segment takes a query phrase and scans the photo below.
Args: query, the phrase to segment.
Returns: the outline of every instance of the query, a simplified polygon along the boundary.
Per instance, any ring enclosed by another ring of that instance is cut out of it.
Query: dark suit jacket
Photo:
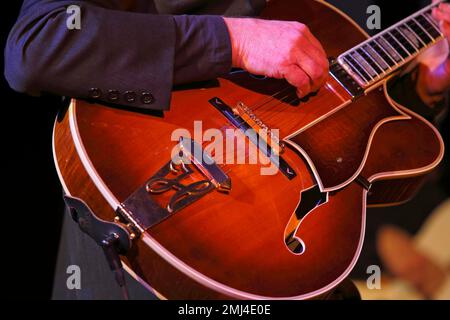
[[[237,16],[258,14],[267,0],[89,0],[81,1],[59,0],[25,0],[17,22],[10,33],[5,50],[5,76],[13,90],[36,95],[47,93],[82,98],[93,98],[102,101],[135,107],[162,110],[168,110],[173,85],[211,79],[228,72],[231,67],[231,47],[227,28],[220,15]],[[393,85],[393,94],[406,105],[432,120],[444,107],[429,109],[415,93],[413,80],[407,75]],[[81,9],[81,30],[69,30],[66,25],[68,17],[66,7],[77,4]]]
[[[10,33],[5,50],[5,77],[14,90],[35,95],[45,93],[84,98],[94,98],[102,101],[137,107],[166,110],[170,103],[172,85],[215,78],[231,69],[231,47],[227,27],[220,15],[256,15],[265,4],[265,0],[90,0],[83,1],[49,0],[25,0],[17,22]],[[69,30],[65,24],[70,15],[66,11],[69,5],[78,5],[81,9],[81,30]],[[206,13],[218,15],[202,15]]]

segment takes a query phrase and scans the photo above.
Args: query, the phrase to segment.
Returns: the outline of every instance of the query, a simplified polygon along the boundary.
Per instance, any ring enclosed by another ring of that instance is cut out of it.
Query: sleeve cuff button
[[[129,103],[134,103],[136,100],[137,96],[135,92],[133,91],[126,91],[124,94],[124,99]]]
[[[148,92],[143,92],[141,95],[141,100],[143,104],[152,104],[155,100],[152,94]]]
[[[89,91],[89,97],[93,98],[94,99],[99,99],[102,95],[102,93],[100,89],[98,88],[91,88]]]
[[[120,97],[120,92],[116,90],[109,90],[108,93],[108,100],[111,101],[118,101]]]

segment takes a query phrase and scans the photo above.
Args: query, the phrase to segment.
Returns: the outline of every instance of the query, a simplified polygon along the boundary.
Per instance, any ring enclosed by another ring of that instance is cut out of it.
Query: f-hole
[[[305,252],[306,246],[304,242],[299,238],[295,236],[304,218],[315,209],[328,201],[328,193],[324,193],[320,191],[320,189],[317,185],[301,192],[300,196],[300,200],[298,205],[295,211],[292,215],[286,227],[284,237],[287,248],[293,253],[299,255],[303,254]]]

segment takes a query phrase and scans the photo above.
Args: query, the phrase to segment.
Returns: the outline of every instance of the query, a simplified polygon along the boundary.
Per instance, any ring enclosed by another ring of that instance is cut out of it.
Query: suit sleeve
[[[189,81],[203,80],[216,77],[228,71],[231,66],[231,50],[227,30],[223,19],[218,16],[176,16],[124,11],[114,6],[117,1],[30,1],[24,1],[24,6],[17,22],[10,33],[5,50],[5,77],[13,89],[35,95],[49,93],[80,98],[91,98],[99,101],[150,109],[165,110],[169,108],[172,85]],[[67,24],[68,15],[67,7],[75,5],[81,9],[81,29],[68,29]],[[106,3],[110,5],[102,5],[98,3]]]

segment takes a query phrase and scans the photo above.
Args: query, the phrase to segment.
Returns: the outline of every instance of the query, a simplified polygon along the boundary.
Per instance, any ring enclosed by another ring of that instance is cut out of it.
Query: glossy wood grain
[[[99,180],[119,201],[123,201],[168,162],[176,142],[170,138],[175,129],[185,128],[194,137],[194,122],[201,120],[203,130],[230,128],[229,122],[207,101],[217,96],[231,106],[241,102],[253,107],[265,101],[271,101],[255,111],[256,115],[271,128],[279,129],[282,138],[302,130],[293,140],[307,152],[321,170],[323,181],[334,186],[345,177],[351,176],[363,163],[361,175],[374,183],[373,204],[397,202],[411,195],[417,184],[411,182],[411,177],[420,178],[432,169],[442,150],[439,138],[434,130],[413,114],[382,124],[375,133],[375,125],[382,120],[406,112],[393,108],[382,91],[375,90],[355,103],[346,105],[350,96],[332,79],[316,94],[295,105],[272,96],[286,85],[282,80],[258,80],[245,73],[236,73],[218,80],[217,86],[179,90],[173,93],[170,111],[158,116],[94,104],[76,100],[55,127],[55,151],[61,175],[70,193],[84,199],[102,219],[113,220],[114,212],[92,180]],[[214,191],[146,231],[145,235],[189,268],[174,267],[173,259],[149,247],[139,238],[124,261],[143,279],[168,298],[274,298],[311,297],[328,291],[348,274],[356,260],[362,245],[365,219],[366,192],[358,182],[350,182],[344,187],[329,193],[327,202],[303,218],[296,234],[307,245],[303,255],[293,254],[283,242],[286,228],[300,201],[302,192],[316,185],[317,179],[310,165],[298,149],[288,146],[282,156],[298,175],[291,181],[278,171],[275,175],[261,175],[262,164],[230,164],[223,168],[232,179],[232,191],[228,194]],[[277,1],[273,0],[263,14],[265,18],[296,20],[306,23],[323,43],[328,53],[335,56],[366,38],[354,25],[321,2],[305,0]],[[389,196],[389,177],[403,193],[397,197]],[[213,281],[213,285],[202,283],[190,269]],[[96,170],[96,175],[86,173],[86,160]],[[74,148],[75,139],[80,139],[83,150]],[[324,21],[333,22],[333,27],[325,27]],[[71,126],[68,120],[69,114],[74,118]],[[385,181],[375,188],[377,179]]]

